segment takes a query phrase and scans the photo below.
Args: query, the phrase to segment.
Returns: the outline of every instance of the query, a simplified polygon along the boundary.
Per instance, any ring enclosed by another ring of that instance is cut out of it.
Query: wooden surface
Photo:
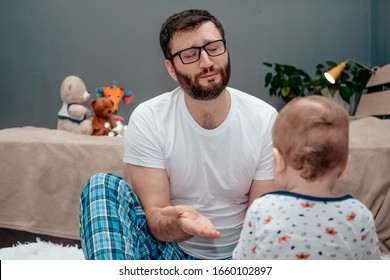
[[[36,242],[37,237],[43,241],[45,241],[60,244],[72,246],[77,245],[78,248],[81,248],[81,244],[79,240],[68,239],[46,235],[37,234],[23,231],[14,230],[10,229],[0,228],[0,248],[11,247],[19,242],[23,244],[27,242]]]

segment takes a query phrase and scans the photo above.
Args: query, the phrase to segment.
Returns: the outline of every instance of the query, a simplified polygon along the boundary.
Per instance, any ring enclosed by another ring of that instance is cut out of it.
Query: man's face
[[[172,64],[169,63],[171,68],[168,70],[173,78],[178,81],[185,92],[191,97],[197,100],[211,100],[217,98],[226,87],[230,78],[230,62],[229,55],[227,51],[223,54],[215,57],[211,57],[202,49],[199,61],[189,64],[183,64],[178,56],[175,57]],[[183,32],[175,35],[172,40],[172,53],[188,48],[200,46],[216,40],[222,39],[218,30],[212,22],[206,22],[197,29],[193,31]]]
[[[205,68],[202,72],[191,76],[179,71],[175,65],[173,65],[177,79],[179,83],[185,92],[193,98],[197,100],[204,100],[204,101],[216,99],[226,87],[229,81],[230,77],[230,60],[228,56],[227,64],[223,67],[218,68],[213,66],[209,68]],[[201,82],[201,79],[207,79],[209,73],[216,73],[217,71],[221,78],[217,79],[212,78],[207,81],[207,85],[203,85]]]

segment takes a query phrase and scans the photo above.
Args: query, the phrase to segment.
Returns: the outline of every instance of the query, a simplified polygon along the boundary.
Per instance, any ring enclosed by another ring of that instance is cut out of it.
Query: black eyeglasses
[[[183,64],[190,64],[195,62],[199,60],[200,58],[202,48],[210,57],[214,57],[219,56],[225,53],[226,51],[226,43],[225,39],[221,39],[219,40],[213,41],[206,44],[202,46],[197,47],[193,47],[178,51],[170,56],[169,60],[173,60],[175,56],[179,56]]]

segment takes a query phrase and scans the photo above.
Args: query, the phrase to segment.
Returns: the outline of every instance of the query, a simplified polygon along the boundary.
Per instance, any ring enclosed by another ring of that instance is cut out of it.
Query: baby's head
[[[286,164],[291,166],[300,172],[300,176],[309,181],[315,180],[326,174],[327,172],[346,165],[348,159],[349,139],[349,118],[347,112],[340,106],[334,102],[322,96],[312,95],[314,96],[300,97],[296,98],[291,101],[280,111],[273,128],[273,144],[283,157]]]

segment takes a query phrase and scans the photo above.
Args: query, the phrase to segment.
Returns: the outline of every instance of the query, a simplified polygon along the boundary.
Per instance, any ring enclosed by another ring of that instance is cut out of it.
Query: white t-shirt
[[[380,249],[373,216],[368,208],[360,202],[348,195],[334,198],[324,198],[308,196],[286,191],[269,193],[255,200],[247,212],[245,221],[239,242],[233,254],[233,259],[283,259],[324,259],[328,260],[343,259],[380,259]]]
[[[229,114],[223,123],[217,128],[210,130],[205,129],[198,125],[187,110],[182,89],[180,87],[170,92],[163,94],[141,104],[135,109],[130,118],[125,140],[124,162],[146,167],[166,169],[169,179],[172,205],[189,205],[210,219],[223,236],[217,239],[209,239],[194,237],[179,244],[185,252],[197,258],[206,259],[221,259],[230,257],[239,237],[247,208],[248,194],[252,180],[273,180],[272,127],[278,112],[274,108],[257,98],[232,88],[227,88],[231,98],[231,106]]]

